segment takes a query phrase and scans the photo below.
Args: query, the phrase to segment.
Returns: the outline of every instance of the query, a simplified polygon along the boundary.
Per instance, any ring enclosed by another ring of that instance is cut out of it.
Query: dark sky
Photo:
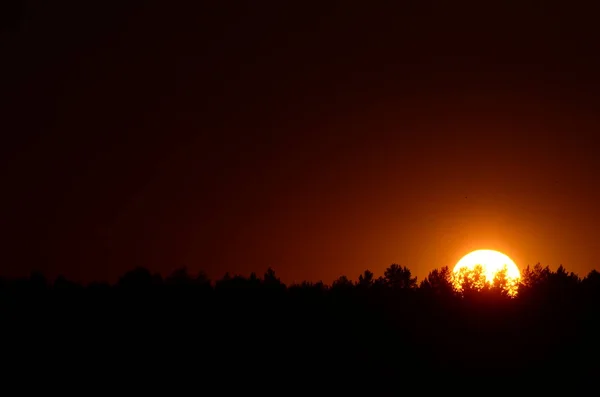
[[[272,266],[286,282],[321,279],[329,282],[343,273],[354,278],[367,267],[380,275],[392,262],[407,266],[421,278],[435,267],[455,264],[461,256],[477,248],[497,249],[511,256],[519,266],[540,262],[555,267],[561,264],[583,276],[596,265],[600,224],[598,173],[600,90],[597,11],[576,2],[532,1],[445,2],[440,1],[361,2],[157,2],[57,1],[12,2],[2,12],[0,180],[0,264],[3,275],[20,275],[38,269],[53,277],[60,273],[77,280],[112,280],[137,264],[165,274],[183,265],[219,278],[226,271],[245,274]]]

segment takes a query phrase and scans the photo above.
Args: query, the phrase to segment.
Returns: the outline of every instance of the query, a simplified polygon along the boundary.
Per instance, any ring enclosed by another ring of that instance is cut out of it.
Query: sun
[[[471,282],[480,290],[485,284],[492,285],[496,276],[505,269],[505,282],[504,287],[511,296],[516,295],[518,281],[521,278],[519,269],[513,260],[505,254],[494,250],[483,249],[471,252],[460,259],[453,269],[454,280],[454,284],[457,289],[461,290],[465,281],[465,276],[469,277]],[[480,275],[474,274],[481,270]]]

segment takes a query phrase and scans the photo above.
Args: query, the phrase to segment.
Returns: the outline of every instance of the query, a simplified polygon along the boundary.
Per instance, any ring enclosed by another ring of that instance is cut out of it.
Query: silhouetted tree
[[[600,294],[600,272],[594,269],[588,273],[588,274],[581,282],[582,287],[586,294],[590,297],[599,296],[596,294]]]
[[[536,287],[546,283],[550,276],[551,272],[548,266],[544,267],[539,263],[536,263],[532,269],[529,265],[521,271],[521,284],[524,288],[528,289]]]
[[[479,293],[485,292],[490,288],[483,268],[481,265],[476,265],[473,269],[463,268],[453,274],[453,284],[455,289],[464,297],[471,297]]]
[[[518,292],[519,283],[518,279],[513,279],[508,276],[508,270],[507,266],[505,266],[495,274],[490,286],[490,292],[498,297],[505,298],[511,298],[515,296]]]
[[[175,270],[164,280],[167,285],[180,286],[191,286],[193,283],[192,277],[190,276],[186,267],[182,267]]]
[[[73,291],[77,290],[82,286],[78,284],[67,279],[62,275],[58,275],[53,284],[53,288],[56,290],[61,291]]]
[[[334,280],[332,284],[332,289],[338,290],[342,289],[347,290],[352,289],[354,285],[353,282],[348,279],[347,276],[343,275]]]
[[[280,278],[276,276],[276,274],[274,270],[270,267],[269,267],[265,273],[263,277],[263,281],[265,285],[266,286],[270,288],[277,289],[285,289],[285,284],[281,282]]]
[[[388,287],[396,289],[413,289],[417,287],[417,278],[412,276],[411,272],[406,266],[402,267],[396,264],[392,264],[391,266],[386,269],[384,273],[384,277],[385,283]]]
[[[581,290],[581,299],[583,300],[583,304],[594,313],[596,314],[596,317],[600,314],[600,272],[594,269],[588,273],[586,277],[582,280],[580,284]],[[595,319],[589,322],[596,322]]]
[[[253,287],[257,287],[260,285],[261,281],[255,272],[251,272],[251,273],[248,279],[248,283]]]
[[[599,273],[596,269],[592,269],[588,274],[582,281],[584,284],[595,287],[599,287],[600,289],[600,271]]]
[[[565,269],[563,265],[560,265],[555,273],[551,273],[550,277],[554,283],[562,288],[575,288],[581,281],[577,274],[573,273],[574,272],[569,272]]]
[[[357,286],[361,288],[368,288],[374,285],[374,273],[369,270],[365,270],[360,276],[359,274]]]
[[[561,264],[555,273],[548,266],[543,267],[538,263],[533,268],[527,267],[522,272],[521,284],[519,290],[522,299],[528,299],[534,302],[551,301],[555,302],[554,304],[559,301],[563,302],[574,294],[581,281],[577,275],[571,272],[567,272]]]
[[[211,286],[211,281],[205,272],[201,271],[197,274],[197,275],[194,280],[194,284],[197,286],[204,288],[210,288]]]
[[[151,287],[159,285],[162,283],[162,279],[159,275],[155,275],[151,274],[149,270],[145,268],[141,267],[137,267],[132,270],[125,273],[119,280],[117,285],[122,288],[130,290],[147,289]]]
[[[241,291],[251,289],[257,289],[260,285],[260,281],[254,272],[252,273],[249,278],[247,278],[241,275],[234,275],[232,278],[227,272],[224,277],[216,282],[216,289],[228,289],[234,291]]]
[[[29,280],[29,284],[32,290],[41,291],[39,292],[46,290],[48,287],[48,283],[46,278],[43,273],[38,271],[35,271],[30,274]]]
[[[215,282],[215,288],[216,290],[220,290],[229,286],[232,280],[232,278],[229,272],[226,272],[223,277]]]
[[[445,296],[449,296],[453,294],[454,290],[452,283],[452,274],[448,266],[445,266],[439,269],[435,269],[429,273],[427,277],[422,281],[419,288],[424,291],[433,293],[437,295]]]
[[[373,288],[374,286],[375,290],[380,290],[386,287],[387,285],[387,281],[385,277],[383,276],[378,276],[373,283]]]

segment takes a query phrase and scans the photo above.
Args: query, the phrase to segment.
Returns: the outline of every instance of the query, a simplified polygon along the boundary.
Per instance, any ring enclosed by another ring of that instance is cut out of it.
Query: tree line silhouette
[[[235,378],[251,374],[269,374],[279,379],[309,385],[322,381],[347,383],[361,379],[406,379],[426,373],[438,373],[456,377],[533,376],[560,373],[560,379],[593,379],[599,368],[597,339],[600,329],[600,273],[594,270],[582,278],[560,266],[555,272],[539,264],[524,269],[518,283],[511,283],[501,271],[492,283],[482,282],[482,268],[455,274],[447,267],[435,269],[419,282],[407,267],[392,264],[379,278],[367,269],[354,281],[343,275],[328,285],[318,281],[285,285],[270,267],[261,277],[254,273],[247,276],[226,274],[213,282],[203,273],[192,275],[183,267],[165,277],[140,267],[123,274],[115,284],[101,283],[79,284],[60,277],[50,283],[40,272],[26,278],[0,280],[0,303],[6,356],[13,352],[16,361],[31,365],[31,357],[61,357],[51,370],[67,365],[72,372],[84,368],[100,368],[110,361],[111,371],[133,368],[162,376],[169,373],[208,377],[223,373]],[[391,381],[377,383],[378,391],[388,392],[400,386]]]

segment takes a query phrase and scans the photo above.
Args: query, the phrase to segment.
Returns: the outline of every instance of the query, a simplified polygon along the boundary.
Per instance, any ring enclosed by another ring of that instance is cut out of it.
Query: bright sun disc
[[[520,279],[520,272],[514,261],[504,254],[500,252],[492,250],[476,250],[466,255],[460,259],[453,269],[453,274],[458,274],[461,269],[465,268],[472,271],[479,265],[481,266],[487,283],[492,283],[497,273],[506,267],[506,278],[514,283]]]

